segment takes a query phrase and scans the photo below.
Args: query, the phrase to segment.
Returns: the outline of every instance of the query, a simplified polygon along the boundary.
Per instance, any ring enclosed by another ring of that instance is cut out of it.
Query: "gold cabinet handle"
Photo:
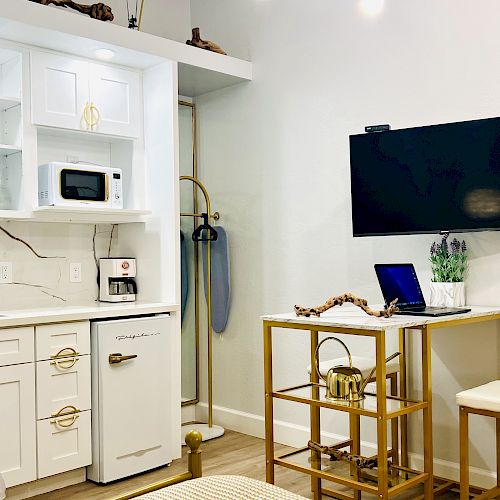
[[[76,363],[79,360],[78,355],[79,353],[72,348],[63,348],[56,354],[50,357],[54,360],[49,363],[52,365],[56,365],[56,367],[60,369],[65,370],[72,368]]]
[[[50,422],[60,427],[65,428],[72,426],[79,417],[78,412],[79,414],[80,410],[74,406],[71,405],[64,407],[56,413],[52,415],[52,419]],[[71,421],[68,423],[63,423],[63,422]]]
[[[123,361],[133,359],[138,357],[139,356],[135,354],[133,355],[123,355],[120,353],[114,353],[109,355],[109,364],[115,364],[120,363]]]
[[[100,113],[97,107],[92,103],[90,105],[90,127],[92,131],[93,131],[95,127],[99,124],[101,118]],[[94,118],[94,110],[96,114],[95,119]]]
[[[83,118],[85,122],[87,131],[90,128],[91,124],[91,107],[90,107],[88,102],[87,102],[84,109],[83,114]]]
[[[69,357],[78,356],[79,354],[76,350],[70,347],[67,347],[62,349],[57,353],[55,355],[51,355],[51,359],[55,359]]]

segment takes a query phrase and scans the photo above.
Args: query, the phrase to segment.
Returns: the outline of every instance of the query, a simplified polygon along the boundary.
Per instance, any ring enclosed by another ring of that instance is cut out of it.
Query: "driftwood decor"
[[[92,18],[104,21],[113,21],[114,16],[110,7],[101,2],[89,5],[80,4],[75,2],[72,0],[30,0],[30,1],[44,5],[53,5],[66,8],[69,7],[81,13],[88,15]]]
[[[372,469],[378,466],[378,460],[376,457],[372,458],[367,458],[360,455],[351,454],[345,451],[340,451],[334,447],[323,446],[313,441],[309,440],[308,443],[308,448],[326,455],[329,455],[331,461],[342,460],[351,463],[360,469]]]
[[[306,316],[304,317],[314,316],[319,317],[324,312],[335,306],[339,305],[340,306],[347,302],[359,307],[366,313],[372,316],[390,318],[394,313],[399,311],[396,305],[398,299],[397,298],[390,303],[389,306],[380,311],[373,310],[369,307],[366,299],[359,298],[350,293],[345,293],[345,294],[329,298],[326,303],[320,306],[308,308],[298,305],[294,305],[294,310],[297,316]]]
[[[214,52],[225,55],[227,55],[225,51],[218,45],[213,42],[209,41],[202,40],[200,36],[200,28],[198,27],[192,29],[192,39],[186,41],[186,44],[197,47]]]

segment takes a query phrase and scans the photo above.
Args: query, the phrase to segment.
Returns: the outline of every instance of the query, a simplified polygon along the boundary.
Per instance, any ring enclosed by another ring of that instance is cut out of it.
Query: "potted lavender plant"
[[[439,244],[435,242],[431,245],[430,252],[430,260],[432,268],[433,277],[430,286],[430,305],[437,307],[460,307],[465,305],[465,290],[464,279],[467,268],[467,248],[464,240],[461,242],[455,238],[448,244],[447,239],[449,235],[445,234]]]

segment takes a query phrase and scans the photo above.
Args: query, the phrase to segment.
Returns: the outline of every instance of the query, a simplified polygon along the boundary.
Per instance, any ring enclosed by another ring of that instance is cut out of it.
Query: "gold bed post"
[[[188,453],[188,469],[192,476],[192,478],[197,478],[202,477],[202,470],[201,451],[199,448],[202,441],[202,434],[194,429],[186,434],[185,440],[187,445],[190,449]]]

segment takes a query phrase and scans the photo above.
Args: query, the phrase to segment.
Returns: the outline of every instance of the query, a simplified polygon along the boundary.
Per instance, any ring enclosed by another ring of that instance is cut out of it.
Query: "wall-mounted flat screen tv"
[[[355,135],[350,136],[351,185],[353,234],[359,236],[423,233],[435,233],[443,231],[458,232],[500,229],[500,117],[470,121]]]

